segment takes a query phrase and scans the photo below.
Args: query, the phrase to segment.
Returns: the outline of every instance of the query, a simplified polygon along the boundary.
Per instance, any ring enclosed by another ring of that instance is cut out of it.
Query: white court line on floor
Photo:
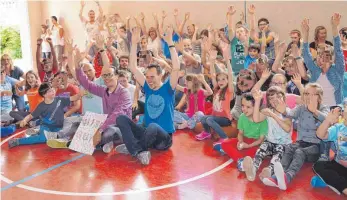
[[[173,183],[168,184],[160,186],[149,188],[144,188],[136,190],[121,191],[117,192],[101,193],[85,193],[69,192],[50,190],[33,187],[22,184],[17,185],[16,187],[36,192],[59,195],[76,196],[113,196],[120,195],[135,194],[144,192],[148,192],[165,189],[185,184],[201,179],[217,172],[223,169],[227,166],[232,163],[232,159],[230,159],[221,165],[209,171],[191,178]],[[0,143],[0,147],[5,143],[12,138],[17,136],[18,135],[23,133],[21,132],[7,138]],[[1,174],[0,179],[9,184],[13,183],[14,182]]]

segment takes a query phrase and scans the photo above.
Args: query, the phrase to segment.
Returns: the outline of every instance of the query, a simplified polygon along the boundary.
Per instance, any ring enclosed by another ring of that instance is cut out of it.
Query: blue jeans
[[[11,97],[15,100],[16,106],[16,107],[19,111],[23,111],[24,113],[25,109],[25,105],[24,96],[20,96],[14,95]]]
[[[184,113],[174,110],[174,121],[175,125],[180,124],[181,124],[185,121],[189,122],[188,123],[188,128],[190,129],[194,129],[197,123],[199,123],[204,116],[203,112],[200,111],[196,112],[190,119],[189,116],[185,113]]]
[[[219,137],[224,139],[227,138],[227,135],[226,135],[221,127],[222,126],[227,126],[231,125],[231,121],[227,118],[223,117],[211,116],[204,116],[203,118],[202,116],[201,122],[205,131],[209,133],[211,133],[211,127],[219,136]]]
[[[36,144],[42,143],[46,143],[47,140],[44,134],[44,131],[57,132],[62,129],[60,128],[50,128],[44,125],[41,125],[39,130],[39,134],[37,135],[32,136],[28,137],[22,138],[19,139],[19,145]]]
[[[153,123],[149,124],[147,128],[140,125],[135,124],[131,119],[124,115],[121,115],[116,119],[116,123],[122,135],[123,141],[131,155],[134,156],[141,152],[146,151],[150,148],[154,148],[158,150],[166,150],[172,146],[172,138],[171,134],[162,129],[158,124]]]

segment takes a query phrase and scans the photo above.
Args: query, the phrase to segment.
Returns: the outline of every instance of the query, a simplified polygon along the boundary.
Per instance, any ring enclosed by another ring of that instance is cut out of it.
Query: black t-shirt
[[[317,46],[315,42],[311,42],[309,46],[311,48],[317,50]],[[334,46],[332,45],[334,44],[329,41],[325,41],[325,44],[332,46]]]

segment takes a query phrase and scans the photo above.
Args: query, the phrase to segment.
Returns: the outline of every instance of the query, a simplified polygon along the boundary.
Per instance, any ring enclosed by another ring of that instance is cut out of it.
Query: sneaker
[[[245,169],[243,164],[244,158],[240,158],[239,160],[238,158],[237,165],[237,169],[241,172],[245,172]]]
[[[124,154],[130,154],[125,144],[121,144],[121,145],[116,146],[115,150],[119,153]]]
[[[114,146],[114,144],[112,140],[111,142],[107,143],[104,145],[103,145],[102,149],[104,153],[110,153],[112,150]]]
[[[184,129],[188,127],[188,123],[189,122],[185,121],[184,122],[178,125],[177,129],[182,130],[180,129]]]
[[[262,181],[264,178],[270,178],[271,176],[271,169],[267,167],[265,167],[265,169],[264,167],[262,171],[259,175],[259,177]]]
[[[52,148],[68,148],[68,143],[69,141],[65,139],[51,139],[47,140],[47,144],[46,142],[47,146],[48,146]]]
[[[37,135],[39,133],[39,129],[37,128],[29,128],[28,130],[27,128],[26,135],[30,136]]]
[[[48,142],[48,140],[53,140],[58,138],[58,134],[59,133],[55,132],[44,131],[45,136]]]
[[[142,163],[140,164],[147,165],[150,163],[151,155],[149,151],[144,151],[136,155],[137,159]]]
[[[204,131],[199,134],[197,135],[196,136],[195,138],[200,141],[211,138],[211,134],[207,132]]]
[[[278,185],[278,186],[281,190],[285,190],[287,189],[288,179],[286,174],[283,169],[282,164],[279,162],[275,162],[274,165],[274,172],[277,179]]]
[[[311,186],[315,188],[322,188],[327,187],[327,184],[323,181],[325,180],[323,180],[318,176],[314,176],[313,178],[312,176],[311,182]]]
[[[318,161],[326,161],[324,162],[330,161],[329,157],[325,154],[321,154],[320,159],[319,157]]]
[[[16,139],[12,139],[8,141],[8,144],[9,148],[12,148],[16,146],[19,146],[19,139],[15,138]]]
[[[266,178],[262,179],[263,184],[267,185],[268,186],[274,187],[278,187],[278,185],[277,180],[275,176],[272,177],[268,178]]]
[[[256,170],[253,163],[253,159],[251,157],[247,156],[244,159],[243,163],[245,172],[246,174],[246,176],[249,181],[253,181],[255,180]]]
[[[225,155],[225,153],[221,146],[221,143],[214,143],[213,145],[213,149],[219,152],[223,155]]]

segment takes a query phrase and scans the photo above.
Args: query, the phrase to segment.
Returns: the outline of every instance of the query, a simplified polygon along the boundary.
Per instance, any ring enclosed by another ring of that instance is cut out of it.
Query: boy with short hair
[[[20,126],[24,127],[31,119],[40,117],[41,121],[40,129],[38,135],[28,137],[11,139],[8,143],[10,148],[20,145],[31,144],[45,143],[47,140],[43,131],[56,132],[62,129],[64,120],[64,107],[70,105],[70,101],[75,101],[80,99],[80,95],[78,94],[69,98],[65,97],[56,97],[56,92],[54,88],[48,83],[42,83],[39,88],[39,95],[45,99],[37,107],[32,113],[27,116],[20,122]]]

